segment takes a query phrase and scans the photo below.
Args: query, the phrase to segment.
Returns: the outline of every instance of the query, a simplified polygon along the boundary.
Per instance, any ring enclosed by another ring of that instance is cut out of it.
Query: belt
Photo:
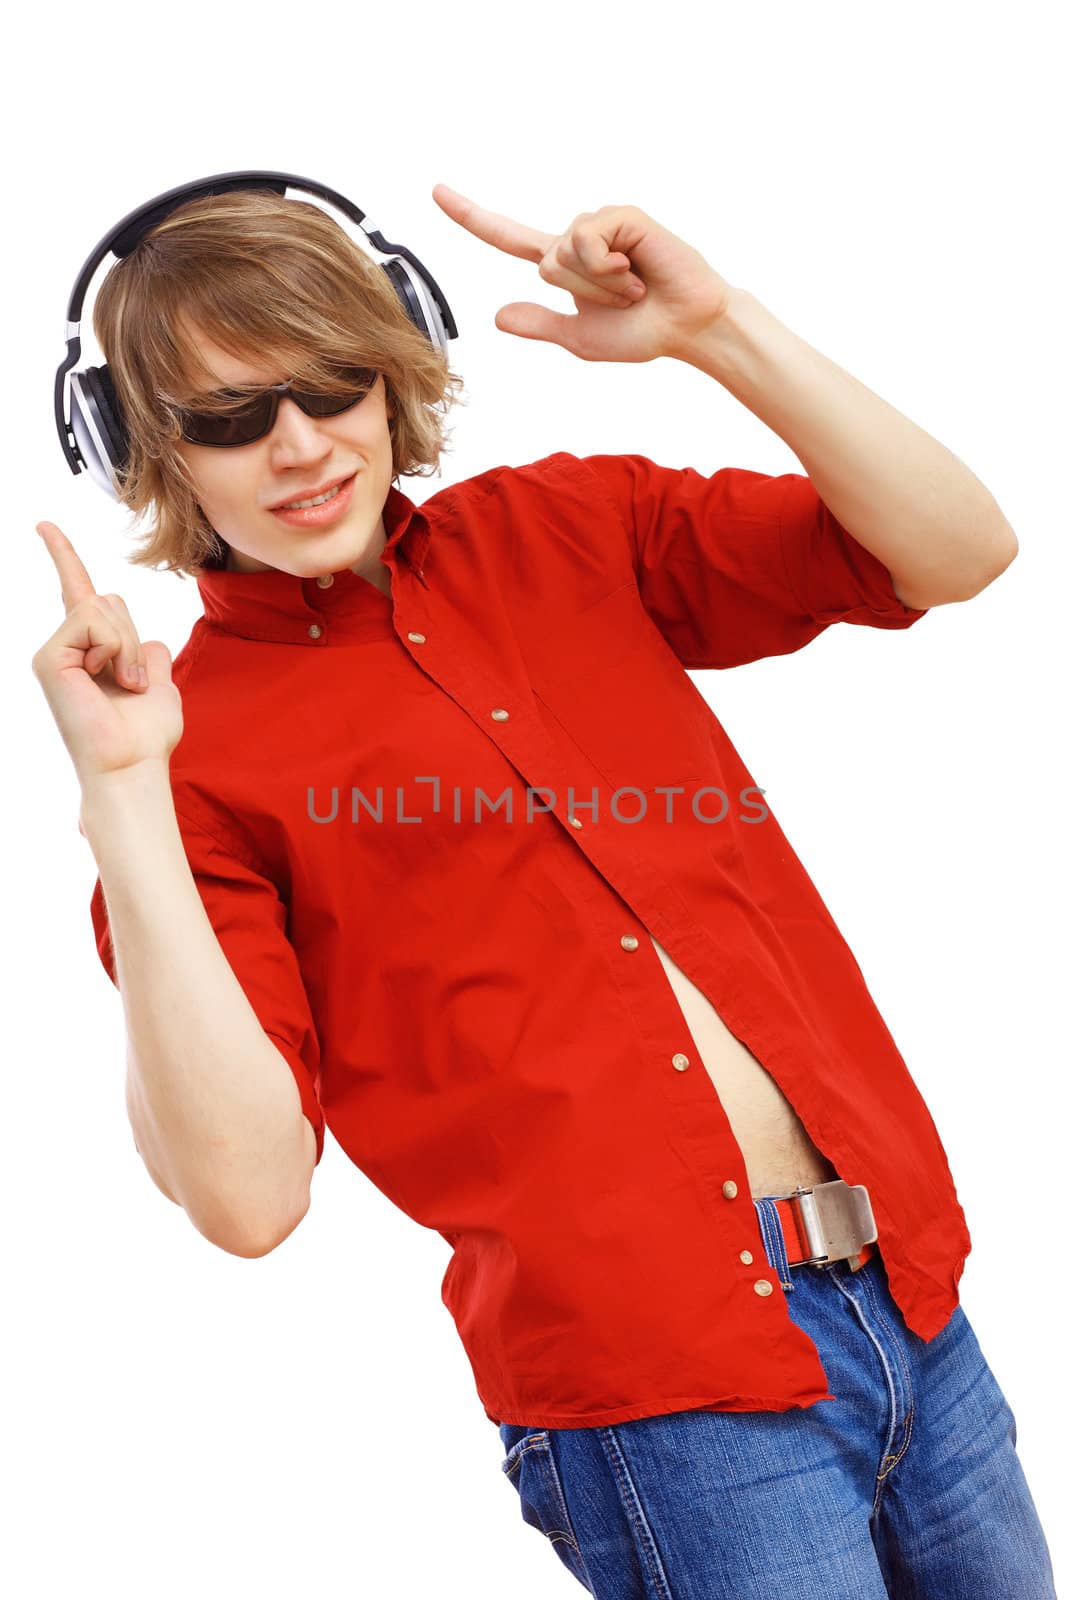
[[[788,1265],[810,1264],[823,1266],[847,1258],[850,1269],[855,1271],[866,1263],[874,1253],[877,1230],[866,1187],[837,1179],[807,1188],[798,1188],[789,1195],[771,1197],[781,1222]]]

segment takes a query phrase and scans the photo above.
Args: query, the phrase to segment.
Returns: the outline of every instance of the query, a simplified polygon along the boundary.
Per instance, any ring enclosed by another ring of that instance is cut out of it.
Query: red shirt
[[[489,1420],[559,1428],[601,1425],[684,1409],[782,1410],[832,1397],[814,1342],[792,1321],[763,1247],[743,1156],[649,935],[653,935],[772,1075],[839,1176],[868,1187],[891,1291],[911,1330],[928,1340],[949,1320],[970,1237],[936,1129],[850,950],[728,736],[685,669],[724,668],[801,648],[834,621],[903,629],[925,614],[898,601],[887,570],[832,517],[806,477],[724,468],[707,477],[633,456],[559,454],[520,467],[500,466],[414,503],[393,486],[383,509],[391,595],[345,568],[328,579],[214,570],[197,579],[205,610],[174,663],[186,728],[170,764],[176,807],[192,871],[223,949],[267,1032],[289,1062],[321,1153],[324,1122],[355,1164],[400,1209],[454,1247],[441,1284]],[[91,902],[99,954],[114,982],[99,879]]]

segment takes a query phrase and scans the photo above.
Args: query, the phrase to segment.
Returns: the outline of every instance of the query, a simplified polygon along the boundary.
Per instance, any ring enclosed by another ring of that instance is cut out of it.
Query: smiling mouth
[[[335,526],[346,516],[353,500],[355,482],[359,475],[358,470],[338,485],[332,486],[317,496],[308,497],[313,503],[295,507],[283,505],[272,508],[272,516],[290,527],[310,529],[326,529]]]
[[[308,509],[315,505],[326,503],[344,488],[356,474],[353,473],[328,485],[322,489],[305,496],[296,497],[291,501],[275,505],[271,509],[275,511],[288,510]]]

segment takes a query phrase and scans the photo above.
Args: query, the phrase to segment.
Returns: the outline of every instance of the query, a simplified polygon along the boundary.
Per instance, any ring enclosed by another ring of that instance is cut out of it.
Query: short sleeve
[[[641,455],[597,455],[580,458],[594,473],[625,529],[641,601],[686,669],[725,668],[800,649],[836,620],[878,627],[908,627],[926,612],[905,606],[896,595],[888,569],[841,526],[804,475],[775,476],[728,466],[706,476],[691,468],[666,468]]]
[[[198,823],[179,813],[178,824],[190,868],[213,930],[233,972],[264,1029],[287,1062],[296,1083],[304,1115],[312,1125],[316,1141],[316,1166],[323,1154],[325,1121],[318,1093],[320,1056],[319,1042],[295,951],[286,934],[286,908],[274,884]],[[98,956],[111,982],[118,986],[108,914],[99,876],[91,894],[90,909]]]
[[[826,625],[837,621],[883,628],[907,628],[927,614],[928,608],[911,608],[898,598],[888,568],[842,526],[819,496],[810,479],[800,474],[787,474],[771,480],[784,488],[780,520],[782,554],[788,577],[806,612],[815,620]]]

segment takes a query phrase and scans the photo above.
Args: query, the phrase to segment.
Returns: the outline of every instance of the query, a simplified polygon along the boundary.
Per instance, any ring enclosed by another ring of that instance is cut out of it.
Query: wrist
[[[722,309],[712,321],[687,336],[672,352],[675,358],[722,382],[743,362],[752,345],[760,317],[770,315],[751,291],[732,284]]]
[[[103,816],[111,818],[165,796],[172,800],[168,758],[147,758],[129,766],[106,772],[92,774],[82,779],[79,827],[84,836],[89,838],[92,826]]]

